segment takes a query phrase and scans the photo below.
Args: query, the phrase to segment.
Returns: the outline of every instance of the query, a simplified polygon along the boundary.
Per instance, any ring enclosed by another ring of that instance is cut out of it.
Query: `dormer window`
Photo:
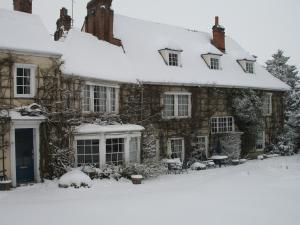
[[[201,56],[206,64],[207,64],[208,68],[212,70],[220,70],[222,69],[221,64],[221,57],[222,55],[210,53],[205,54],[201,55]]]
[[[237,60],[237,61],[244,71],[245,73],[254,74],[255,72],[255,63],[254,65],[255,61],[253,60],[243,59],[241,60]]]
[[[182,50],[177,50],[171,49],[165,48],[167,49],[163,49],[159,50],[159,52],[163,59],[166,65],[174,67],[181,67],[182,65],[181,60],[181,56]]]
[[[248,73],[252,73],[253,75],[254,71],[254,67],[253,62],[246,62],[246,72]]]
[[[219,60],[218,58],[210,58],[210,68],[214,70],[219,70],[220,69],[220,65]]]

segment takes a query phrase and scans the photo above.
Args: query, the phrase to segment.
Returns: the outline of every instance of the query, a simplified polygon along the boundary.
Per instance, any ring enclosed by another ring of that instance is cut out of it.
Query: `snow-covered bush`
[[[267,153],[272,154],[279,154],[283,156],[287,156],[292,155],[295,153],[295,146],[292,142],[291,138],[285,136],[281,136],[276,139],[278,139],[276,144],[273,144],[267,147]]]
[[[68,172],[62,176],[61,177],[59,180],[59,187],[67,188],[70,187],[78,188],[83,187],[91,187],[92,185],[92,181],[89,176],[85,174],[85,173],[78,169],[71,170],[73,171]]]
[[[195,162],[195,163],[191,165],[191,169],[194,170],[205,170],[206,169],[206,165],[199,162]]]
[[[157,163],[151,162],[153,163],[137,164],[131,164],[127,166],[124,167],[122,172],[122,176],[129,179],[133,175],[141,175],[146,179],[157,177],[163,174],[166,174],[167,170],[167,168],[164,163],[160,162],[155,162]]]
[[[89,175],[91,179],[113,179],[118,180],[122,177],[121,172],[122,174],[122,167],[118,166],[109,165],[105,165],[105,166],[101,168],[97,168],[90,166],[84,166],[82,169],[82,171]]]

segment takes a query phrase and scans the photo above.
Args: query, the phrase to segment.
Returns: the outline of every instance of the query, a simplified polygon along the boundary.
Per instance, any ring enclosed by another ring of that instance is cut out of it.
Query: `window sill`
[[[191,119],[191,116],[187,116],[181,117],[175,116],[173,117],[162,117],[163,120],[167,120],[178,119]]]

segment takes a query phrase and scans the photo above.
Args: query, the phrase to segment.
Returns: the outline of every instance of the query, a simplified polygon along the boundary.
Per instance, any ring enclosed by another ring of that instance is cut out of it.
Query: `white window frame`
[[[139,152],[140,144],[140,138],[138,137],[131,137],[130,141],[129,142],[129,162],[132,163],[139,163],[140,161],[140,156]],[[132,151],[131,147],[132,141],[135,141],[136,147],[135,151]],[[136,160],[134,161],[131,160],[131,157],[134,152]]]
[[[208,136],[197,136],[196,139],[196,145],[197,145],[201,144],[199,143],[199,139],[203,139],[204,137],[205,143],[205,153],[207,158],[208,156],[208,149],[209,143]]]
[[[179,65],[179,54],[178,52],[174,53],[176,52],[169,52],[168,55],[168,65],[171,66],[178,67]]]
[[[76,159],[77,165],[79,164],[78,161],[78,156],[81,155],[97,155],[99,156],[98,163],[100,166],[100,143],[99,139],[95,138],[89,138],[85,139],[80,139],[76,140]],[[78,151],[78,141],[91,141],[91,142],[95,140],[99,141],[98,142],[98,154],[93,154],[93,149],[91,149],[91,153],[89,154],[79,154]],[[88,165],[90,164],[83,162],[85,163],[80,163],[84,165],[82,166],[87,165]]]
[[[256,150],[257,151],[261,151],[265,149],[266,138],[265,131],[258,131],[256,135],[256,144],[255,142],[256,146],[255,144]],[[258,143],[257,137],[260,132],[262,135],[262,143]],[[257,148],[258,144],[261,144],[262,146],[262,148]]]
[[[273,109],[272,106],[273,101],[272,99],[272,95],[273,97],[272,93],[265,93],[263,96],[262,103],[263,101],[263,115],[266,116],[271,116],[272,114]],[[266,107],[265,102],[265,98],[268,98],[268,104]]]
[[[130,149],[130,142],[131,138],[138,138],[138,144],[137,163],[140,163],[141,149],[141,133],[139,132],[132,132],[130,133],[124,132],[120,133],[102,133],[86,135],[81,135],[79,134],[74,136],[73,147],[75,154],[75,166],[78,167],[77,146],[77,141],[80,140],[99,140],[99,167],[105,167],[106,165],[106,140],[108,139],[123,138],[124,140],[124,164],[126,165],[130,163],[130,157],[129,153]]]
[[[35,95],[36,90],[35,89],[35,84],[36,70],[37,66],[32,64],[23,64],[17,63],[15,64],[14,65],[14,96],[17,98],[33,98]],[[27,69],[31,70],[30,71],[30,94],[18,94],[17,91],[17,70],[18,68]]]
[[[220,70],[220,58],[216,57],[210,57],[210,69],[213,70]],[[213,63],[214,59],[216,62],[217,63]]]
[[[245,71],[250,74],[254,74],[254,63],[250,61],[246,61],[245,64]]]
[[[162,118],[165,119],[171,119],[178,118],[182,119],[187,118],[191,118],[192,105],[191,102],[191,96],[192,94],[188,92],[165,92],[162,97],[161,102],[163,107],[164,107],[164,99],[165,95],[170,95],[174,96],[174,116],[165,116],[164,113],[164,109],[163,109],[162,114]],[[188,96],[188,115],[186,116],[179,116],[179,111],[178,96]]]
[[[212,134],[221,133],[231,133],[235,132],[235,124],[234,117],[230,116],[222,116],[220,117],[211,117],[210,121],[211,131]],[[220,129],[224,129],[224,127],[222,127],[220,121],[221,119],[225,120],[226,125],[225,127],[227,131],[223,131]],[[232,124],[231,122],[232,129],[233,130],[229,131],[229,119],[232,119]],[[214,118],[215,119],[218,121],[215,123],[213,122]],[[212,124],[216,124],[216,127],[212,126],[214,125]],[[214,131],[215,128],[218,131]]]
[[[84,86],[83,85],[82,96],[83,98],[81,103],[82,105],[82,111],[86,113],[92,112],[99,113],[111,113],[118,114],[119,112],[119,91],[120,87],[118,86],[107,85],[91,83],[90,82],[86,82]],[[94,98],[94,88],[95,86],[99,87],[103,87],[106,88],[106,111],[104,112],[97,112],[95,111]],[[86,89],[85,89],[87,85],[88,85],[90,89],[89,92],[90,96],[89,97],[89,111],[86,111],[84,105],[85,97],[85,93]],[[111,89],[112,87],[115,91],[115,109],[114,111],[112,110],[111,99]]]
[[[180,137],[176,138],[169,138],[168,141],[168,155],[171,156],[172,154],[172,146],[171,142],[174,141],[182,140],[181,141],[182,145],[181,156],[180,158],[182,162],[184,161],[185,157],[185,143],[184,138]]]

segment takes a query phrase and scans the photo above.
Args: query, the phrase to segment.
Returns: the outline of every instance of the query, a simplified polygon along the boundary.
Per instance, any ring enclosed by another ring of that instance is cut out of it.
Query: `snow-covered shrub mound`
[[[206,165],[198,162],[197,162],[193,164],[192,163],[191,168],[193,170],[205,170],[206,169]]]
[[[126,178],[130,179],[132,175],[142,175],[144,179],[153,178],[157,177],[163,174],[166,174],[167,170],[167,168],[164,163],[160,162],[148,162],[150,163],[140,164],[131,164],[124,167],[122,172],[122,176]]]
[[[92,181],[88,175],[77,169],[75,169],[63,175],[59,180],[59,187],[67,188],[70,187],[80,188],[81,187],[91,187],[92,185]]]

